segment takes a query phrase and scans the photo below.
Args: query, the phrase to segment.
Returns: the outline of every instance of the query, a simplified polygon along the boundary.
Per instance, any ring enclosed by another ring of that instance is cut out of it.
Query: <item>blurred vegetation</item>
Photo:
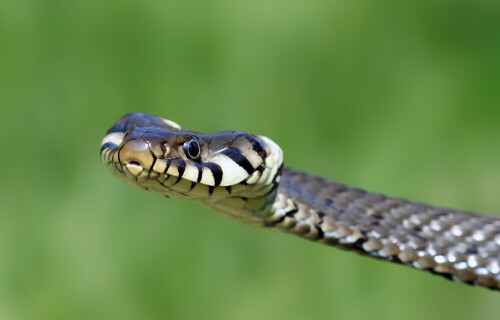
[[[192,203],[171,200],[138,190],[112,177],[99,162],[98,150],[106,129],[123,114],[132,111],[150,113],[171,119],[188,128],[204,132],[238,129],[269,136],[282,146],[289,166],[369,190],[439,205],[500,215],[500,3],[496,1],[393,1],[389,0],[189,1],[123,1],[0,0],[0,102],[2,122],[0,132],[2,177],[0,181],[0,319],[457,319],[494,319],[498,314],[498,293],[455,283],[395,265],[371,260],[283,234],[244,226]]]

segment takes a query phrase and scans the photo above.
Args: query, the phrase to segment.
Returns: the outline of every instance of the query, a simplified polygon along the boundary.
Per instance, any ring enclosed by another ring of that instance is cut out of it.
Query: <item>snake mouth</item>
[[[189,198],[195,200],[201,200],[209,198],[218,199],[227,197],[244,196],[248,193],[265,194],[270,192],[279,182],[279,174],[269,183],[262,183],[262,178],[267,179],[268,173],[257,171],[258,175],[255,174],[241,182],[230,186],[219,186],[209,185],[183,178],[185,174],[179,176],[179,170],[177,169],[170,174],[167,172],[160,172],[146,168],[137,161],[133,160],[123,163],[113,161],[113,154],[105,162],[112,173],[120,179],[133,185],[141,189],[161,194],[165,196],[184,199]]]
[[[128,146],[124,142],[118,145],[104,145],[101,156],[110,171],[119,178],[141,189],[150,191],[170,197],[198,199],[229,197],[250,194],[264,194],[270,192],[279,182],[280,174],[275,174],[279,169],[276,164],[281,164],[281,150],[277,149],[264,163],[251,174],[241,176],[232,183],[223,183],[224,175],[232,173],[230,169],[236,165],[226,161],[226,165],[217,166],[213,163],[204,163],[200,164],[187,159],[164,159],[154,158],[149,164],[144,157],[139,159],[137,155],[142,154],[152,154],[150,148],[144,145],[144,153],[124,154]]]

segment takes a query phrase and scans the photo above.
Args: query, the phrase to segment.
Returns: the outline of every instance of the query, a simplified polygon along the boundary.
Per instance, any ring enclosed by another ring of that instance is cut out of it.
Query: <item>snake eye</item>
[[[200,156],[201,153],[199,141],[195,136],[191,137],[184,143],[183,148],[184,152],[189,158],[193,160],[197,160]]]

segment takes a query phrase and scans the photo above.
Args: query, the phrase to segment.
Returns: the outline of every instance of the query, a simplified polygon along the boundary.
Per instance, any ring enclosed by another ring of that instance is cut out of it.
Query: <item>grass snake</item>
[[[240,131],[230,131],[206,134],[183,129],[173,121],[141,113],[131,113],[122,117],[109,129],[101,144],[101,159],[115,176],[140,188],[170,197],[193,200],[244,223],[284,231],[318,242],[372,257],[405,265],[445,277],[451,280],[498,290],[500,286],[500,219],[493,217],[406,201],[349,187],[284,167],[282,149],[269,138]]]

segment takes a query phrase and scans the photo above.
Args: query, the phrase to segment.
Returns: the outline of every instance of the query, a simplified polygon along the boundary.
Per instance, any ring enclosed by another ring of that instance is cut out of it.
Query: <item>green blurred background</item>
[[[127,112],[145,112],[171,119],[188,128],[204,132],[238,129],[269,136],[282,146],[288,166],[369,190],[434,204],[500,215],[500,3],[496,1],[287,0],[137,1],[0,0],[0,132],[2,176],[0,180],[0,319],[444,319],[496,319],[500,293],[458,284],[407,268],[361,257],[280,233],[248,227],[195,204],[171,200],[133,188],[111,176],[99,160],[100,139],[115,120]]]

